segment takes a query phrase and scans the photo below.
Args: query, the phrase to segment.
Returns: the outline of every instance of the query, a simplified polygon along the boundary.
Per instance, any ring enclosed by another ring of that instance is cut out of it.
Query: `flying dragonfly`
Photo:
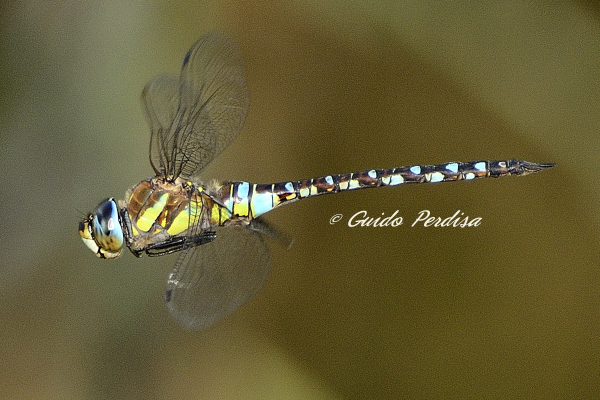
[[[184,57],[180,76],[163,75],[149,81],[143,90],[142,97],[151,130],[149,157],[155,176],[142,181],[126,192],[124,200],[104,199],[79,225],[79,234],[87,246],[101,259],[114,259],[120,256],[125,246],[136,256],[156,256],[179,253],[172,271],[168,277],[165,298],[170,314],[184,327],[190,329],[205,329],[236,310],[263,287],[269,270],[269,253],[263,237],[277,237],[277,233],[259,217],[279,206],[310,197],[359,189],[419,183],[445,182],[511,175],[527,175],[554,166],[517,160],[453,162],[436,165],[417,165],[386,169],[375,169],[287,182],[260,184],[235,182],[203,184],[198,177],[201,171],[237,137],[243,125],[249,103],[249,96],[241,55],[234,41],[222,32],[213,32],[199,39]]]

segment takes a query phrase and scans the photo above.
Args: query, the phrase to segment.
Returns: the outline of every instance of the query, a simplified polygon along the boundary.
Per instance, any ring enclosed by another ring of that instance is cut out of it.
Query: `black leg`
[[[216,237],[216,232],[206,231],[193,236],[173,237],[165,241],[149,245],[145,250],[146,254],[151,257],[171,254],[182,250],[188,248],[199,246],[213,241]]]

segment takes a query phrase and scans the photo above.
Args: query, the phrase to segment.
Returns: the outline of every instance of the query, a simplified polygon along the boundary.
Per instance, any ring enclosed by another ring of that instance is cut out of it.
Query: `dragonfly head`
[[[123,231],[119,216],[119,210],[117,204],[112,197],[101,202],[86,219],[79,223],[79,233],[86,246],[92,250],[98,257],[105,259],[113,259],[119,257],[122,251],[124,240]]]

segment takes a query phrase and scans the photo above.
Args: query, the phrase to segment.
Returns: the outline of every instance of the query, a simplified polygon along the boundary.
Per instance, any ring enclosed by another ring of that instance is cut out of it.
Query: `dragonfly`
[[[159,256],[178,253],[174,266],[167,279],[165,298],[169,312],[182,327],[189,329],[205,329],[232,313],[260,291],[264,285],[269,271],[269,253],[264,239],[283,237],[260,217],[264,214],[282,205],[321,195],[368,188],[405,185],[411,183],[435,183],[514,175],[527,175],[552,167],[553,163],[541,164],[512,159],[496,161],[449,162],[437,165],[416,165],[385,169],[373,169],[350,173],[277,183],[255,184],[247,182],[206,183],[200,182],[199,175],[206,165],[218,156],[240,133],[249,104],[249,95],[242,58],[235,42],[225,32],[212,32],[199,39],[184,57],[180,75],[163,75],[149,81],[142,92],[142,99],[151,130],[149,156],[155,175],[142,181],[126,192],[124,200],[105,199],[79,224],[78,231],[85,245],[101,259],[117,259],[126,246],[135,256]]]

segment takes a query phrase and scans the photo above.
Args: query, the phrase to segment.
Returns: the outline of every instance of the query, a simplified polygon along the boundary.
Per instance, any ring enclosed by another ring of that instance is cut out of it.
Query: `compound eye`
[[[123,247],[124,240],[123,233],[119,217],[118,206],[112,197],[100,203],[93,212],[90,223],[91,233],[95,241],[99,245],[98,256],[106,258],[115,258],[119,256]]]

